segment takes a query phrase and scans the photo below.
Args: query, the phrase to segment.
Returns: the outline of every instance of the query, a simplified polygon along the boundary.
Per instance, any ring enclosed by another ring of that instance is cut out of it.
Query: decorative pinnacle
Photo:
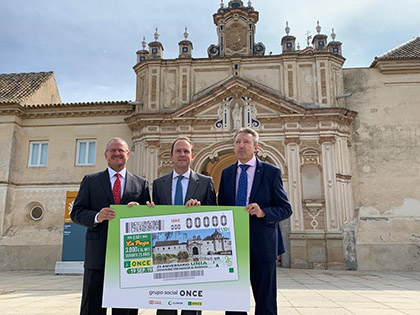
[[[223,0],[221,0],[220,7],[220,8],[224,8],[224,5]]]
[[[316,30],[319,35],[321,31],[321,26],[319,25],[319,21],[317,21],[317,23]]]
[[[189,34],[187,30],[187,27],[185,27],[185,31],[183,35],[184,35],[185,40],[187,40]]]
[[[310,40],[312,39],[312,35],[310,35],[310,31],[307,31],[305,35],[306,35],[307,45],[308,46],[310,46]]]
[[[288,21],[286,21],[286,24],[285,31],[288,36],[290,32],[290,27],[288,25]]]
[[[143,36],[142,47],[144,51],[146,47],[146,45],[145,36]]]
[[[332,30],[331,37],[333,41],[335,41],[336,35],[334,31],[334,28],[332,28]]]
[[[248,7],[252,7],[252,5],[251,1],[248,1]]]
[[[300,50],[300,45],[298,41],[297,45],[297,49]]]
[[[158,29],[156,26],[156,30],[154,34],[155,41],[158,41],[160,34],[158,33]]]

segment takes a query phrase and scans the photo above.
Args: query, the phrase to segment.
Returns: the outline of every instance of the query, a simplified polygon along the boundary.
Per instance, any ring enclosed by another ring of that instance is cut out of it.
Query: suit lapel
[[[234,163],[236,164],[231,165],[229,174],[228,172],[227,175],[227,191],[230,191],[234,193],[228,195],[227,198],[231,200],[231,204],[234,205],[235,205],[236,201],[236,179],[238,166],[238,162]]]
[[[124,204],[130,202],[125,200],[126,192],[131,192],[129,191],[133,190],[134,184],[134,179],[132,175],[132,174],[127,171],[126,172],[126,177],[125,181],[124,190],[121,200],[120,204]]]
[[[162,178],[162,185],[161,190],[163,194],[163,199],[162,204],[171,205],[173,204],[172,199],[172,182],[173,172],[170,173]]]
[[[255,201],[255,196],[256,194],[262,178],[264,169],[262,162],[258,159],[257,160],[256,170],[255,173],[253,183],[249,199],[249,203],[252,203],[254,199]]]
[[[114,200],[111,188],[111,183],[109,177],[109,173],[107,169],[104,172],[100,173],[99,178],[99,180],[101,184],[110,203],[111,204],[115,203],[114,202]]]
[[[190,175],[189,183],[188,186],[185,199],[185,202],[191,199],[194,195],[199,185],[199,178],[195,172],[191,170]]]

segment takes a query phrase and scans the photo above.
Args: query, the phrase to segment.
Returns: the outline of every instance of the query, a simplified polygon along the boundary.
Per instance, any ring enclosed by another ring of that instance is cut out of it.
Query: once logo
[[[150,266],[152,265],[152,261],[150,259],[148,260],[143,260],[131,261],[130,263],[130,267],[139,267]]]
[[[203,297],[203,291],[201,290],[181,290],[179,294],[184,297]]]

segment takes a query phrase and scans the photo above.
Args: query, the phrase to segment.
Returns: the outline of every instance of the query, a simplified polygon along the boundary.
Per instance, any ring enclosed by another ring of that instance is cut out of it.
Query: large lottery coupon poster
[[[130,208],[126,206],[113,206],[117,214],[116,218],[109,223],[103,303],[105,307],[169,309],[219,310],[248,311],[250,306],[249,259],[249,223],[248,213],[241,207],[228,207],[206,206],[187,208],[183,206],[157,206],[153,208],[138,206]]]

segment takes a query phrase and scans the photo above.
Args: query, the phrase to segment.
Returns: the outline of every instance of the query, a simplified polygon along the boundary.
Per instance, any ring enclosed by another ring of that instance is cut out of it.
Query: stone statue
[[[236,103],[232,112],[233,124],[234,129],[238,129],[242,127],[242,108],[238,105],[240,104]]]

